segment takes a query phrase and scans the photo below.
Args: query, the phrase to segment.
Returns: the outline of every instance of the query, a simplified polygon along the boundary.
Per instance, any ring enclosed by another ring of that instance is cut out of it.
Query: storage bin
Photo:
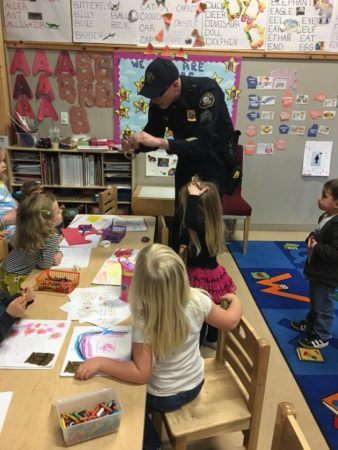
[[[63,270],[53,269],[46,269],[36,277],[36,279],[38,290],[52,291],[54,292],[69,293],[73,291],[79,284],[80,274],[79,272]]]
[[[22,133],[16,132],[17,140],[18,145],[26,147],[36,147],[38,140],[38,134],[36,133]]]
[[[55,405],[58,421],[62,431],[65,443],[68,446],[72,445],[107,434],[118,431],[122,412],[120,403],[113,389],[111,388],[103,388],[93,392],[85,393],[64,399],[56,401]],[[108,403],[113,400],[117,408],[117,412],[71,426],[65,427],[62,422],[61,414],[67,414],[78,413],[84,410],[93,410],[99,403],[104,402]]]

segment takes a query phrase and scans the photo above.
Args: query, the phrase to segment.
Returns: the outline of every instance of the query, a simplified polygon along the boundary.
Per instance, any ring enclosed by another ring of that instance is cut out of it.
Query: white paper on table
[[[106,228],[111,224],[113,219],[118,217],[114,215],[106,215],[86,214],[77,214],[68,226],[70,228],[78,228],[79,225],[92,225],[97,231],[102,230]]]
[[[89,322],[104,328],[108,328],[120,322],[130,316],[130,308],[128,303],[119,300],[120,291],[120,287],[106,286],[97,286],[99,287],[85,288],[76,288],[69,296],[69,314],[68,318],[71,320],[79,320],[80,323]]]
[[[330,162],[333,143],[332,141],[306,141],[304,153],[302,175],[305,176],[329,176],[330,172]]]
[[[126,231],[146,231],[147,229],[144,218],[140,217],[121,217],[114,215],[103,215],[79,214],[74,217],[73,221],[69,224],[68,228],[78,228],[79,225],[92,225],[96,230],[101,231],[105,229],[112,224],[112,220],[116,224],[126,226]],[[90,235],[86,235],[87,239]]]
[[[1,404],[0,413],[0,433],[1,433],[4,423],[7,413],[10,403],[12,398],[13,392],[0,392],[0,406]]]
[[[117,258],[114,253],[103,263],[103,264],[96,275],[92,281],[92,284],[116,286],[121,284],[121,279],[122,273],[121,266]],[[128,258],[131,262],[135,263],[137,255],[140,251],[137,249],[133,249],[131,256],[128,256]],[[123,250],[122,248],[117,250]]]
[[[74,248],[74,246],[70,246],[71,247],[66,247],[62,248],[63,257],[61,263],[57,266],[52,267],[55,268],[73,268],[74,266],[78,266],[82,268],[88,267],[90,258],[91,251],[91,247],[86,247],[80,246],[78,248]]]
[[[8,337],[3,340],[0,345],[0,367],[10,369],[20,368],[21,369],[49,369],[53,368],[70,325],[70,321],[60,320],[47,320],[23,319],[14,324]],[[54,355],[52,360],[45,366],[24,362],[30,357],[33,352],[42,353],[50,353]]]
[[[147,229],[144,218],[140,217],[141,218],[121,218],[118,217],[114,218],[114,224],[122,226],[126,226],[126,231],[146,231]]]
[[[106,357],[114,359],[127,361],[131,359],[131,350],[132,336],[131,327],[127,326],[116,326],[112,327],[108,330],[93,326],[75,326],[73,332],[61,371],[60,376],[74,376],[74,374],[65,371],[68,362],[82,362],[89,358],[99,356]],[[88,339],[86,346],[82,346],[80,342],[84,338]]]
[[[60,309],[68,314],[69,314],[70,305],[69,301],[68,303],[66,303],[60,306],[59,309]]]

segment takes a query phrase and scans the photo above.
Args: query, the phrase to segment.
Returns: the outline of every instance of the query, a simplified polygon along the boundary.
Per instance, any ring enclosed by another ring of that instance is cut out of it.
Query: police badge
[[[199,107],[205,109],[211,107],[214,103],[215,102],[215,98],[213,94],[211,92],[207,92],[203,94],[204,95],[200,98]]]

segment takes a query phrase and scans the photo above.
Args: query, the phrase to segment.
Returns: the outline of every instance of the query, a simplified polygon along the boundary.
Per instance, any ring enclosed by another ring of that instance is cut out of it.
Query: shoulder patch
[[[213,94],[210,92],[205,92],[201,98],[200,99],[199,104],[200,108],[207,109],[205,108],[210,108],[214,103],[215,102],[215,98]]]

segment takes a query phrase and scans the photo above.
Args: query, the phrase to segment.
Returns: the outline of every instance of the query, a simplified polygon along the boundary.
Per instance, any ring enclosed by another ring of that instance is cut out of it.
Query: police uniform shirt
[[[221,156],[225,140],[231,137],[234,131],[233,125],[225,101],[224,94],[215,80],[205,77],[195,77],[181,76],[182,89],[179,99],[164,110],[154,104],[150,105],[147,125],[143,131],[157,137],[163,137],[167,126],[173,133],[174,139],[168,139],[169,145],[168,154],[177,154],[178,158],[175,180],[176,193],[195,174],[206,180],[215,182],[222,186],[227,175],[225,168],[211,155],[211,150]],[[139,151],[149,151],[155,149],[141,145]]]

